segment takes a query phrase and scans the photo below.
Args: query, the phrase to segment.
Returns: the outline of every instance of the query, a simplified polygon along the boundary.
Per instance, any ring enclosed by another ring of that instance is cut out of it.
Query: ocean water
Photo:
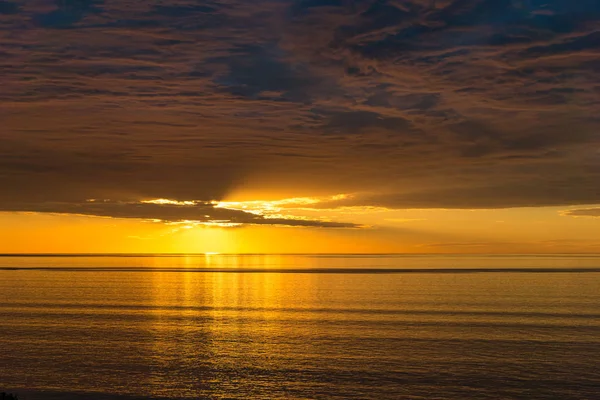
[[[237,255],[56,257],[0,256],[0,390],[18,393],[21,399],[179,398],[191,399],[600,399],[600,256],[457,256]]]

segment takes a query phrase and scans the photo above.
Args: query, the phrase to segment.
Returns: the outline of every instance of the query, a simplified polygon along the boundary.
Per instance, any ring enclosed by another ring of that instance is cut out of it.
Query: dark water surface
[[[581,256],[329,256],[203,255],[167,257],[65,257],[0,257],[0,390],[17,391],[22,399],[65,398],[110,398],[115,395],[141,398],[328,399],[600,399],[600,256]]]

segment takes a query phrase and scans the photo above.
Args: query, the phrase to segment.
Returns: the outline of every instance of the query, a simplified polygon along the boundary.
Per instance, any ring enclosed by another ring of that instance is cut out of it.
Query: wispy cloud
[[[600,208],[586,208],[584,209],[575,209],[565,210],[561,212],[561,215],[567,216],[578,217],[594,217],[599,218],[600,216]]]

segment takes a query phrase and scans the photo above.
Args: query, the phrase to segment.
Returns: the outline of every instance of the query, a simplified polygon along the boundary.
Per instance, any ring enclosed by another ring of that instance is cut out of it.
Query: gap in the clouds
[[[580,210],[574,207],[549,207],[479,210],[443,209],[393,209],[362,207],[319,208],[322,204],[306,198],[299,200],[282,199],[273,201],[225,202],[229,206],[259,212],[271,213],[271,218],[245,212],[264,219],[263,223],[255,224],[250,221],[239,223],[213,216],[201,223],[191,219],[164,222],[158,219],[97,216],[82,213],[30,212],[0,212],[0,222],[5,228],[0,238],[0,252],[76,252],[193,253],[197,252],[242,253],[447,253],[594,253],[600,246],[600,226],[598,218],[567,215],[564,210]],[[324,225],[323,220],[340,221],[351,221],[359,229],[346,226]],[[163,207],[194,207],[189,205],[157,204],[148,203],[142,206]],[[296,221],[319,221],[320,226],[314,226]],[[580,209],[596,209],[599,205],[590,205]],[[279,214],[288,216],[291,220],[282,219]],[[229,213],[233,210],[214,208]],[[105,204],[98,201],[89,204]],[[51,238],[46,232],[53,232]]]

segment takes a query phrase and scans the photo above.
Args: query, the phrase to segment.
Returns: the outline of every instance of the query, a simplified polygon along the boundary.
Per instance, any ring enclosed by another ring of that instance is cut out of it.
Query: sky
[[[137,0],[0,0],[0,253],[57,252],[268,252],[551,253],[600,251],[600,5],[597,0],[194,0],[145,1]]]

